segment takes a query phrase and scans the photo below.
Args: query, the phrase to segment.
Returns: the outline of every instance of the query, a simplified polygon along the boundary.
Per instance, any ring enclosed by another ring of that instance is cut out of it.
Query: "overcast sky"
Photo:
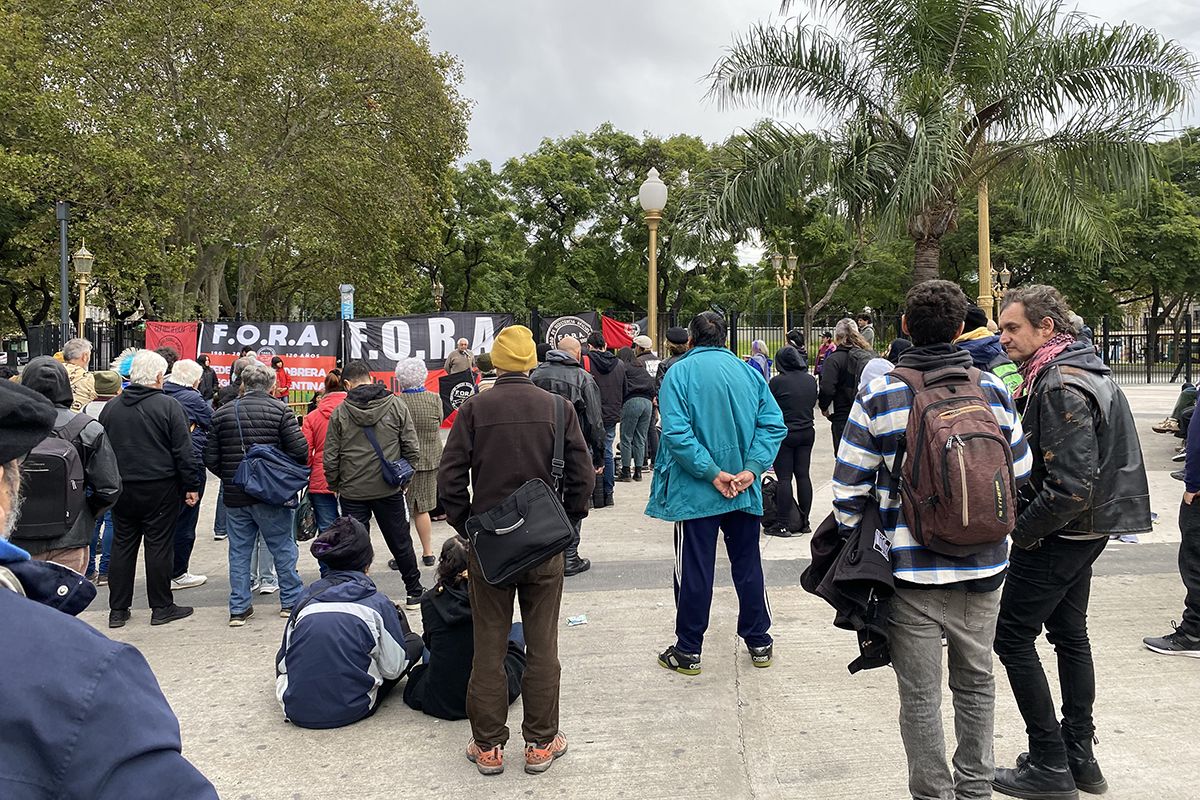
[[[721,110],[705,98],[705,75],[735,37],[755,22],[773,18],[780,4],[775,0],[418,0],[434,49],[455,53],[464,68],[463,94],[472,101],[469,160],[485,158],[497,163],[535,149],[542,139],[592,130],[605,121],[633,134],[695,133],[708,141],[721,141],[738,128],[749,125],[764,114],[755,110]],[[1106,22],[1130,21],[1150,26],[1200,52],[1200,3],[1195,0],[1080,0],[1078,8]],[[1195,101],[1185,116],[1190,123],[1200,122]]]

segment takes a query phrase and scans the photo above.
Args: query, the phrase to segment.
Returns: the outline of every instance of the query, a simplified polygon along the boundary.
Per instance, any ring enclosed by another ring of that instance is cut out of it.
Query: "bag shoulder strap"
[[[240,445],[242,450],[243,456],[246,454],[246,448],[244,440],[240,415],[240,405],[241,399],[240,397],[234,401],[234,410],[235,420],[237,424]]]
[[[565,407],[566,400],[558,395],[554,395],[555,404],[554,453],[551,463],[551,475],[554,482],[554,490],[560,493],[562,481],[565,470]]]
[[[383,452],[376,435],[374,425],[362,427],[364,434],[373,448],[380,462],[386,463],[387,460]]]

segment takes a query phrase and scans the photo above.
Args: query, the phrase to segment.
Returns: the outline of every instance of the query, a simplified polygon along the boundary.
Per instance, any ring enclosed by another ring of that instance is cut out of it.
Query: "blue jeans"
[[[291,608],[299,599],[303,590],[303,584],[297,571],[298,548],[292,536],[292,523],[293,509],[257,503],[246,507],[227,509],[229,555],[230,595],[229,607],[231,614],[243,613],[251,606],[251,559],[260,534],[265,542],[278,574],[281,608]]]
[[[615,480],[615,464],[613,452],[613,448],[616,435],[616,424],[609,426],[605,426],[605,448],[603,481],[605,494],[610,495],[614,494]]]
[[[250,567],[251,581],[251,587],[266,585],[271,586],[278,586],[278,575],[269,549],[260,533],[257,538],[255,547],[252,551]]]
[[[101,518],[97,519],[89,549],[89,572],[96,572],[95,566],[97,549],[100,548],[100,556],[98,574],[107,576],[114,534],[114,530],[111,509]]]
[[[314,513],[318,530],[322,532],[328,529],[339,515],[338,496],[333,494],[310,492],[309,497]]]
[[[223,483],[218,494],[215,509],[214,534],[224,535],[227,531],[227,510],[223,500]]]

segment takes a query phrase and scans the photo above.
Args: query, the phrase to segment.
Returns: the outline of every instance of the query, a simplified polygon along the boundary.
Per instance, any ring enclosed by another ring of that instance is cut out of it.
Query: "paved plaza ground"
[[[192,570],[210,575],[207,586],[175,594],[178,602],[197,606],[194,618],[152,629],[140,581],[132,622],[112,637],[135,644],[146,655],[181,723],[185,754],[212,780],[223,798],[603,798],[907,798],[894,672],[887,668],[849,676],[845,666],[858,654],[853,634],[832,628],[832,609],[799,587],[799,575],[808,562],[809,537],[762,540],[774,620],[775,664],[768,670],[755,670],[735,634],[736,602],[725,565],[718,568],[719,582],[700,677],[686,677],[658,668],[655,654],[673,641],[672,528],[643,516],[649,481],[617,485],[617,507],[596,512],[585,522],[583,554],[594,562],[591,572],[567,580],[561,615],[562,727],[570,739],[570,753],[544,776],[527,776],[520,770],[520,700],[511,711],[513,764],[503,776],[484,779],[462,755],[470,735],[468,723],[438,721],[406,708],[397,691],[369,720],[335,731],[307,731],[286,724],[274,696],[274,660],[285,621],[277,617],[278,595],[257,597],[256,615],[244,629],[228,629],[226,548],[211,537],[216,484],[209,481]],[[1091,627],[1098,679],[1098,754],[1115,799],[1193,797],[1185,767],[1200,758],[1200,660],[1159,656],[1142,648],[1141,637],[1167,633],[1182,609],[1182,589],[1175,562],[1179,535],[1176,518],[1182,485],[1169,478],[1175,438],[1152,433],[1150,427],[1171,411],[1178,386],[1126,387],[1137,417],[1159,522],[1141,544],[1112,544],[1097,565],[1091,604]],[[1000,765],[1010,765],[1024,748],[1023,728],[1001,667],[997,664],[996,755]],[[826,423],[819,422],[812,471],[816,492],[814,524],[830,509],[833,456]],[[395,600],[404,596],[398,574],[386,571],[386,548],[375,533],[377,584]],[[106,632],[107,590],[82,618]],[[300,568],[306,583],[317,578],[316,563],[302,546]],[[948,689],[943,704],[949,748],[953,736]],[[589,624],[568,629],[566,617],[586,613]],[[452,532],[443,524],[434,529],[438,544]],[[419,631],[419,611],[408,618]],[[1053,653],[1042,639],[1043,658]]]

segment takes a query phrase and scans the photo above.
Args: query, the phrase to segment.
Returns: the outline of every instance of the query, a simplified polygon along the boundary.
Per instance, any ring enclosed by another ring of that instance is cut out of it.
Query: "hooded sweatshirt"
[[[164,393],[179,403],[187,415],[194,454],[200,467],[199,481],[203,484],[203,461],[208,435],[212,428],[212,409],[197,389],[168,381],[163,388]]]
[[[405,704],[430,716],[450,720],[467,719],[466,698],[474,654],[473,623],[467,584],[447,586],[440,583],[431,591],[426,593],[421,602],[423,638],[429,653],[428,665],[417,665],[409,675],[404,694]],[[504,661],[510,704],[519,696],[526,659],[524,651],[511,641]]]
[[[154,481],[175,478],[181,482],[185,492],[198,491],[203,473],[193,451],[187,417],[181,405],[159,389],[132,383],[122,394],[105,404],[100,420],[106,431],[119,466],[123,483]]]
[[[602,420],[605,427],[612,427],[620,422],[625,393],[626,365],[614,354],[604,350],[591,350],[589,353],[590,371],[600,391],[602,407]]]
[[[84,510],[76,519],[70,530],[60,537],[52,539],[22,539],[19,525],[13,536],[14,543],[35,555],[52,550],[87,546],[91,541],[96,518],[101,516],[114,505],[121,492],[122,485],[119,467],[104,427],[98,421],[92,420],[85,425],[72,442],[78,451],[84,471],[85,486],[90,490]],[[47,397],[56,408],[55,431],[58,432],[81,415],[69,409],[73,402],[73,393],[65,367],[50,356],[32,359],[21,375],[22,385]]]
[[[981,370],[990,372],[1000,378],[1011,394],[1015,395],[1017,390],[1021,386],[1023,379],[1016,366],[1000,344],[999,336],[991,333],[985,326],[962,334],[955,342],[958,348],[971,354],[973,366]]]
[[[793,435],[814,429],[814,410],[817,400],[818,388],[816,378],[808,373],[805,359],[802,353],[793,347],[785,347],[778,352],[774,363],[779,371],[769,382],[770,390],[782,410],[789,437]]]
[[[112,641],[87,624],[73,618],[95,598],[95,587],[81,576],[57,564],[29,560],[28,553],[0,539],[0,673],[5,676],[5,700],[0,705],[0,729],[7,734],[0,752],[0,797],[109,798],[145,796],[148,786],[170,786],[169,795],[180,800],[216,800],[217,794],[209,782],[182,755],[179,725],[144,657],[131,645]]]
[[[385,460],[394,461],[404,458],[414,465],[418,463],[420,452],[419,439],[407,405],[381,385],[372,383],[353,388],[347,394],[346,400],[332,411],[326,435],[323,462],[326,482],[329,490],[352,500],[369,500],[389,497],[401,491],[400,487],[391,486],[384,480],[380,460],[363,429],[372,425]]]
[[[304,417],[302,424],[302,430],[308,446],[308,465],[310,470],[309,491],[316,493],[330,493],[325,474],[323,459],[328,426],[333,411],[344,402],[347,396],[346,392],[333,392],[322,396],[317,400],[316,408]]]
[[[356,571],[331,571],[304,591],[285,628],[283,642],[277,654],[277,696],[287,720],[300,727],[322,729],[341,727],[362,719],[374,711],[380,698],[378,692],[384,681],[396,681],[423,652],[420,637],[411,632],[403,615],[366,574]]]

